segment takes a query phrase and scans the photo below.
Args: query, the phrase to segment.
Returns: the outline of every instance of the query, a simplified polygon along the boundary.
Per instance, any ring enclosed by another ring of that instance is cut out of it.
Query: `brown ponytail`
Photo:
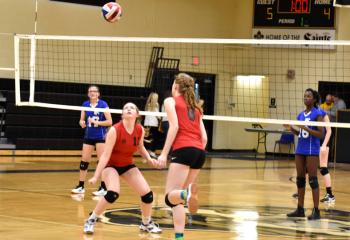
[[[179,88],[179,92],[184,98],[188,108],[193,109],[193,111],[196,107],[200,112],[202,115],[203,111],[202,108],[199,106],[195,98],[194,85],[195,82],[193,78],[189,75],[184,73],[181,73],[177,75],[175,79],[175,83],[178,84]]]

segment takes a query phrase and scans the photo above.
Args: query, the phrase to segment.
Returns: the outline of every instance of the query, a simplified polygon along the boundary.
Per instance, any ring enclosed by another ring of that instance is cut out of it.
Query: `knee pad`
[[[118,199],[119,195],[117,192],[111,191],[108,190],[105,196],[104,197],[107,202],[112,203],[116,201]]]
[[[309,176],[309,184],[312,189],[317,189],[319,187],[318,180],[317,176]]]
[[[168,194],[166,194],[165,199],[165,201],[166,205],[170,207],[171,208],[173,208],[177,206],[177,205],[172,204],[169,200],[168,198]]]
[[[141,197],[141,201],[144,203],[148,204],[153,202],[153,193],[151,190],[150,192]]]
[[[296,183],[297,187],[298,188],[305,188],[306,185],[306,181],[305,177],[297,177]]]
[[[328,174],[329,172],[327,167],[321,167],[320,170],[321,175],[324,176]]]
[[[89,162],[81,161],[80,164],[80,170],[87,170],[89,165]]]

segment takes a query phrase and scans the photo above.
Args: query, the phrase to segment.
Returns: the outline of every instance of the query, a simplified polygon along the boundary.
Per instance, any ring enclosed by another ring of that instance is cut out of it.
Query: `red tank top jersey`
[[[204,149],[201,139],[200,122],[200,113],[198,109],[195,109],[194,115],[194,119],[190,120],[190,112],[186,104],[185,100],[183,96],[174,97],[175,103],[175,107],[178,120],[178,124],[179,128],[175,139],[172,146],[174,150],[185,147],[193,147],[201,149]]]
[[[123,167],[134,163],[133,159],[133,155],[138,149],[139,142],[142,136],[142,127],[139,123],[135,125],[134,130],[130,135],[125,128],[122,121],[121,121],[113,126],[117,132],[116,140],[110,159],[107,166]]]

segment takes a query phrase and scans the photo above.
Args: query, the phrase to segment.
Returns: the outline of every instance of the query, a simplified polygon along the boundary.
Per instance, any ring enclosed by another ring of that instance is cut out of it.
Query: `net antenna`
[[[214,114],[203,116],[206,120],[273,124],[286,124],[316,126],[326,126],[350,128],[350,123],[299,122],[294,120],[298,113],[304,109],[303,94],[306,88],[318,89],[318,81],[334,81],[344,83],[350,78],[350,41],[302,40],[223,39],[189,38],[157,38],[123,37],[61,36],[32,34],[34,35],[15,35],[15,61],[16,105],[21,106],[31,106],[75,110],[92,110],[80,106],[81,103],[63,104],[50,102],[36,94],[35,81],[40,80],[58,82],[121,86],[126,87],[127,91],[149,87],[151,91],[161,93],[169,87],[178,71],[196,75],[197,72],[214,74],[216,78],[214,107]],[[21,101],[20,85],[21,80],[29,80],[29,101]],[[154,46],[164,48],[163,54],[155,60],[154,64],[148,64]],[[165,113],[157,113],[140,111],[141,115],[165,116]],[[98,110],[102,112],[121,113],[121,108]],[[287,72],[291,69],[296,69],[295,78],[287,78]],[[194,55],[201,59],[199,66],[191,64]],[[179,69],[168,66],[174,60],[179,60]],[[276,98],[277,107],[269,108],[271,98]],[[198,84],[204,87],[213,81],[204,80]],[[150,66],[154,67],[153,71],[148,71]],[[201,90],[201,98],[206,91]],[[149,84],[145,84],[150,79]]]
[[[34,25],[34,35],[31,36],[31,41],[30,60],[30,89],[29,102],[33,103],[34,101],[35,82],[35,71],[36,73],[35,66],[36,47],[36,40],[34,36],[37,34],[37,30],[38,12],[38,0],[35,0],[35,6]]]
[[[37,34],[37,27],[38,13],[38,0],[35,0],[35,9],[34,24],[34,34]]]

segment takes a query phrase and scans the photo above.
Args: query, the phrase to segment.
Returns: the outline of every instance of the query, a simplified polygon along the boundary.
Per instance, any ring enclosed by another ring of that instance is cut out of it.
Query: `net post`
[[[34,102],[35,81],[35,69],[36,45],[36,40],[35,35],[32,35],[31,38],[31,45],[30,62],[30,89],[29,102],[32,103]]]
[[[16,34],[14,37],[14,55],[15,78],[15,99],[16,105],[20,104],[21,100],[20,89],[20,72],[19,67],[20,69],[19,54],[19,42],[20,40],[18,36]]]

